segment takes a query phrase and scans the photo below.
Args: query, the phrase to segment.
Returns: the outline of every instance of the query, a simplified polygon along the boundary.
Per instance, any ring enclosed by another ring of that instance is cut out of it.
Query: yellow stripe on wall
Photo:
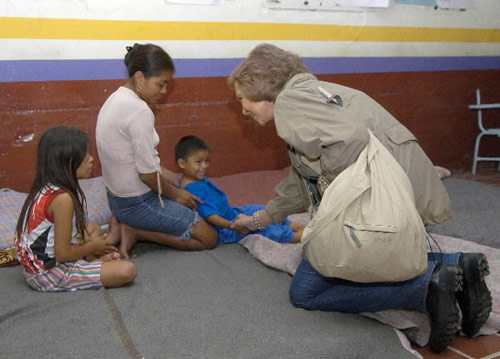
[[[332,25],[265,23],[222,22],[132,21],[67,19],[0,17],[0,38],[9,39],[38,39],[109,40],[267,40],[326,41],[400,42],[458,42],[483,43],[500,42],[500,29],[431,28],[415,27],[348,26]]]

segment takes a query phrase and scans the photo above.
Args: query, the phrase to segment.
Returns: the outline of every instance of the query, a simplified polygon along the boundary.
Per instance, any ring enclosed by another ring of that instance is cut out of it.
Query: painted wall
[[[475,0],[473,8],[464,11],[435,9],[430,6],[400,5],[392,1],[386,9],[360,9],[356,11],[320,11],[272,9],[265,6],[265,1],[235,0],[218,1],[221,5],[188,5],[166,0],[55,0],[42,2],[34,0],[4,0],[0,5],[0,120],[0,186],[26,190],[32,179],[37,140],[44,130],[56,124],[71,124],[86,130],[92,137],[99,108],[110,93],[124,82],[125,72],[122,60],[126,47],[136,42],[153,42],[165,48],[175,59],[177,69],[176,78],[166,101],[156,108],[158,130],[161,140],[159,151],[164,163],[173,169],[172,150],[175,141],[182,135],[193,133],[204,137],[215,151],[211,175],[216,176],[253,170],[281,168],[288,164],[283,144],[271,126],[260,128],[240,116],[240,110],[225,82],[226,77],[257,43],[270,42],[303,56],[311,72],[324,79],[363,90],[379,101],[416,134],[434,163],[453,168],[470,167],[474,137],[478,132],[473,113],[467,110],[467,105],[474,102],[474,88],[481,87],[484,101],[499,102],[500,64],[500,3],[496,0]],[[489,152],[499,148],[498,142],[489,141],[484,149]],[[98,161],[94,174],[101,174]]]

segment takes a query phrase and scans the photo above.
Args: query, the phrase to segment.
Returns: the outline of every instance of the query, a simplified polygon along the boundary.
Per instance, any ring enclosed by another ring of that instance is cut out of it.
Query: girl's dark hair
[[[154,76],[158,76],[163,71],[168,71],[175,72],[175,67],[172,58],[160,47],[153,44],[139,44],[137,43],[132,46],[134,47],[126,46],[127,52],[124,58],[124,62],[126,66],[128,74],[130,78],[138,71],[142,71],[146,79]]]
[[[86,207],[86,199],[78,181],[76,171],[85,159],[88,153],[89,145],[89,140],[87,135],[83,132],[73,127],[65,126],[57,126],[48,130],[41,136],[37,152],[36,177],[22,208],[17,224],[16,229],[18,236],[22,235],[23,228],[27,220],[29,211],[34,200],[41,190],[48,185],[56,186],[63,189],[70,195],[73,200],[76,214],[76,223],[78,232],[83,234],[86,227],[85,211]]]
[[[210,147],[200,138],[196,136],[192,135],[188,135],[181,138],[175,147],[174,151],[175,157],[175,161],[182,159],[187,161],[188,158],[195,153],[201,150],[206,150],[210,151]]]

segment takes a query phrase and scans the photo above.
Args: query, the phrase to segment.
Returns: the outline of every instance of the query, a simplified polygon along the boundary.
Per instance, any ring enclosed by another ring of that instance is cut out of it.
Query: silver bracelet
[[[262,227],[258,217],[259,217],[259,214],[257,210],[255,213],[254,211],[252,218],[253,216],[253,224],[255,228],[256,226],[256,229],[261,229]]]

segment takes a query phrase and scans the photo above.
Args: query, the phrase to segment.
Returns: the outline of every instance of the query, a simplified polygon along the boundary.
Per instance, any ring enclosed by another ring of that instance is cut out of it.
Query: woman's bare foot
[[[122,223],[121,222],[120,227],[121,242],[120,245],[119,252],[122,258],[129,259],[135,257],[130,254],[132,249],[138,241],[138,236],[134,229],[131,227]]]
[[[111,216],[111,217],[108,224],[108,232],[106,237],[109,242],[114,245],[117,246],[120,241],[121,237],[121,225],[118,221],[114,216]]]

